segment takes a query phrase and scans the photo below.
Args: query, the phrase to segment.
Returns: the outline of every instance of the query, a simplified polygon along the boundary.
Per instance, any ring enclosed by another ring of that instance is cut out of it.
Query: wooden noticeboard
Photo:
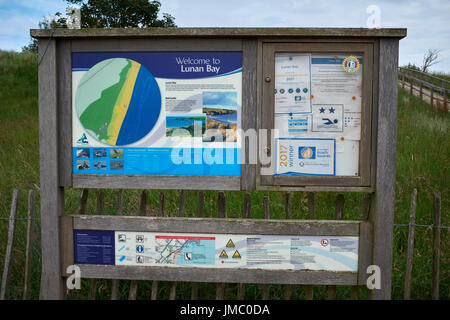
[[[374,298],[390,298],[395,167],[398,43],[406,34],[406,29],[273,28],[152,28],[148,29],[127,29],[31,30],[32,36],[39,39],[39,102],[41,177],[42,249],[43,272],[41,293],[46,298],[61,298],[63,290],[64,267],[83,257],[72,251],[76,246],[80,230],[104,230],[115,241],[135,236],[132,232],[142,232],[152,238],[157,233],[184,233],[209,239],[208,235],[240,239],[267,234],[282,237],[310,237],[331,236],[354,237],[352,250],[358,262],[350,269],[333,269],[310,272],[303,270],[245,270],[238,268],[185,268],[185,279],[200,282],[204,269],[214,282],[276,282],[280,274],[283,283],[363,285],[366,277],[364,268],[371,263],[381,267],[382,289],[374,292]],[[372,194],[370,221],[264,221],[258,222],[200,219],[194,222],[189,219],[70,216],[64,212],[64,187],[79,188],[217,190],[263,190],[363,192]],[[96,278],[103,274],[108,278],[179,280],[178,268],[134,265],[146,261],[136,257],[135,264],[107,266],[88,263],[81,266],[86,277]],[[200,163],[194,153],[184,154],[189,151],[200,150]],[[232,232],[225,230],[223,226],[234,226]],[[328,239],[323,239],[323,246],[328,246]],[[206,129],[216,129],[213,135]],[[236,260],[243,255],[234,253]]]

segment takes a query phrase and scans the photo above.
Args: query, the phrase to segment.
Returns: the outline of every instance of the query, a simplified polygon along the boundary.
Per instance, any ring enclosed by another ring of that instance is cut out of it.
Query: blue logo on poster
[[[304,146],[306,147],[299,147],[299,159],[315,159],[316,157],[316,147]]]
[[[137,245],[136,248],[136,252],[139,253],[143,253],[144,251],[144,246],[140,245]]]

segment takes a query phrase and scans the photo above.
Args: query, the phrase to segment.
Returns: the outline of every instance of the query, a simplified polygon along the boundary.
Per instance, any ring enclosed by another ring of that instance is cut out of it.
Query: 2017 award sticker
[[[348,56],[343,60],[342,65],[343,69],[348,73],[354,73],[358,71],[360,66],[360,63],[358,59],[354,56]]]

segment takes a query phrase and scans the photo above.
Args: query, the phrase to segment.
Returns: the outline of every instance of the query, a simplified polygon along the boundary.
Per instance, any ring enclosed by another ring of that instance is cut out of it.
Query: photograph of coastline
[[[204,142],[211,142],[218,141],[216,135],[220,134],[222,137],[222,141],[231,142],[237,142],[237,91],[232,91],[230,92],[203,92],[203,111],[206,115],[206,135],[203,139]]]
[[[194,131],[195,125],[201,126],[201,136],[203,136],[205,132],[206,122],[206,115],[193,115],[187,114],[189,115],[177,114],[168,114],[166,117],[166,137],[181,136],[187,136],[194,137]]]

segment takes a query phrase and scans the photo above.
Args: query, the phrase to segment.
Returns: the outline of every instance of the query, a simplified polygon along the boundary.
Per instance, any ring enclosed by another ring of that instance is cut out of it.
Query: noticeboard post
[[[374,298],[390,298],[394,188],[398,41],[407,34],[405,29],[190,28],[155,29],[31,30],[32,36],[39,39],[39,86],[43,273],[41,294],[45,298],[62,298],[65,269],[70,264],[80,264],[84,277],[168,280],[179,280],[177,268],[184,268],[184,281],[201,281],[205,271],[210,281],[235,282],[363,285],[366,278],[365,268],[372,263],[381,267],[381,288],[373,292]],[[189,219],[185,218],[69,216],[64,213],[64,187],[161,189],[355,191],[373,194],[370,221],[248,221],[244,224],[225,219]],[[164,254],[168,242],[180,244],[175,258]],[[262,247],[277,253],[278,263],[255,249]],[[105,249],[94,249],[100,241]]]

